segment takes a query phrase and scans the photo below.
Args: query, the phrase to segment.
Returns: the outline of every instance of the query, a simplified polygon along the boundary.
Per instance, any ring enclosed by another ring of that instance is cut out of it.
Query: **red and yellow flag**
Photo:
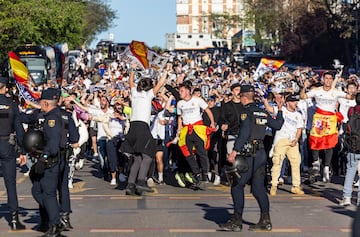
[[[40,92],[33,91],[31,88],[31,82],[35,85],[28,70],[24,64],[20,59],[17,54],[11,51],[8,53],[9,59],[9,61],[15,81],[17,87],[19,91],[20,95],[25,101],[29,101],[36,102],[40,97]]]
[[[320,150],[327,149],[335,147],[338,142],[338,134],[337,125],[338,119],[337,114],[319,109],[318,107],[313,117],[312,127],[310,131],[309,141],[310,149],[315,150]]]
[[[261,60],[254,74],[255,79],[256,78],[261,76],[268,71],[278,71],[285,62],[284,60],[278,60],[267,58],[261,58]]]

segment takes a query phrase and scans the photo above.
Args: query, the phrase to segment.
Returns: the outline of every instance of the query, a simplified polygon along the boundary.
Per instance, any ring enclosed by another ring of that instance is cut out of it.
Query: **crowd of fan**
[[[256,99],[261,105],[265,99],[274,105],[274,101],[277,96],[298,93],[305,80],[309,80],[315,88],[322,85],[321,76],[310,67],[298,67],[292,70],[284,66],[277,72],[269,71],[257,78],[254,77],[257,64],[244,68],[230,55],[203,53],[192,54],[187,53],[168,55],[173,65],[172,71],[168,72],[168,80],[166,85],[156,96],[153,102],[151,130],[158,146],[156,157],[148,175],[148,185],[168,183],[169,174],[174,174],[179,186],[185,187],[187,183],[191,183],[191,172],[176,172],[182,156],[176,144],[176,131],[177,127],[176,104],[180,99],[176,87],[181,83],[188,80],[192,82],[192,94],[203,98],[208,104],[213,113],[216,124],[223,119],[221,110],[223,105],[232,99],[231,86],[235,84],[252,84],[256,89]],[[63,80],[61,87],[62,89],[61,102],[71,104],[82,137],[87,139],[81,147],[81,151],[77,158],[76,168],[81,169],[86,159],[98,163],[100,172],[111,185],[116,185],[120,182],[126,182],[127,173],[129,168],[128,157],[117,150],[124,139],[129,128],[129,119],[131,115],[131,100],[130,89],[128,84],[130,65],[120,60],[105,61],[100,53],[90,57],[84,52],[77,60],[76,68],[69,80]],[[217,127],[217,131],[211,135],[212,145],[208,152],[210,170],[202,171],[207,180],[215,185],[226,183],[224,168],[226,164],[226,150],[225,146],[227,134]],[[307,172],[311,165],[311,156],[308,149],[307,135],[311,127],[311,121],[315,106],[312,100],[300,100],[298,108],[302,115],[305,125],[300,143],[301,159],[301,173]],[[332,170],[334,174],[341,174],[345,173],[344,157],[342,153],[340,140],[338,152],[334,152],[333,166]],[[338,75],[335,86],[346,90],[349,84],[358,87],[358,77],[354,74],[349,74],[345,78]],[[287,172],[287,166],[285,161],[279,180],[279,184],[286,182]],[[161,69],[157,73],[138,71],[137,78],[151,74],[155,77],[161,74]],[[273,133],[269,130],[267,137],[269,152],[272,142]],[[112,124],[111,118],[117,118],[120,123],[116,125]],[[347,121],[347,112],[342,110],[344,118],[343,123]],[[271,161],[269,157],[268,174],[271,168]],[[209,123],[208,118],[204,117],[204,124]],[[50,83],[44,87],[54,86]],[[68,186],[72,188],[72,181]]]

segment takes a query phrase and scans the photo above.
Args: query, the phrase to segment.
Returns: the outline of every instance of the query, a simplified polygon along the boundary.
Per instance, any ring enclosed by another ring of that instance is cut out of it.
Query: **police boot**
[[[51,224],[49,227],[48,231],[44,233],[46,234],[43,235],[39,237],[57,237],[61,236],[61,230],[62,232],[61,224],[55,225],[57,224]]]
[[[16,211],[12,212],[11,213],[11,220],[10,227],[11,225],[11,230],[15,231],[16,230],[23,230],[25,229],[25,225],[24,225],[19,221],[18,212]]]
[[[258,231],[256,230],[265,231],[270,231],[272,230],[272,226],[269,213],[267,212],[265,213],[261,213],[260,219],[258,223],[249,227],[249,230],[252,231]]]
[[[46,209],[44,207],[40,206],[39,208],[40,218],[40,223],[36,228],[36,230],[40,232],[44,232],[44,233],[48,231],[49,227],[49,219]]]
[[[219,224],[220,230],[224,231],[228,231],[239,232],[242,230],[242,215],[239,213],[235,211],[234,214],[232,214],[230,219],[225,223],[223,223]]]
[[[60,220],[62,227],[63,230],[66,231],[70,231],[68,230],[73,229],[73,227],[70,222],[70,216],[69,218],[70,213],[69,212],[65,212],[60,214]]]
[[[134,183],[128,183],[127,187],[126,188],[126,195],[135,195],[136,187]]]

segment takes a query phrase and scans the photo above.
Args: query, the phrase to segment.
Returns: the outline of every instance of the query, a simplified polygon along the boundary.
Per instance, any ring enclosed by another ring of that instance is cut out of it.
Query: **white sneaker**
[[[214,180],[213,185],[220,185],[221,179],[219,175],[215,175],[215,179]]]
[[[151,178],[150,177],[147,181],[147,185],[150,187],[154,187],[155,185],[155,183],[153,179]]]
[[[126,182],[127,178],[126,177],[123,173],[120,173],[119,176],[119,181],[122,182]]]
[[[116,186],[116,179],[114,178],[112,179],[111,180],[110,185],[114,186],[115,184]]]
[[[355,187],[359,187],[359,183],[360,179],[352,185]],[[24,173],[24,175],[25,175],[25,174]]]
[[[344,199],[340,200],[339,205],[342,206],[347,206],[351,205],[351,197],[344,197],[342,198]]]
[[[79,159],[79,168],[82,169],[84,165],[84,159]]]
[[[314,171],[320,171],[320,161],[318,158],[318,160],[313,162],[312,165],[313,172]]]
[[[29,176],[30,170],[26,172],[23,174],[23,175],[27,177]]]
[[[208,172],[207,175],[207,181],[211,181],[212,176],[212,172]]]
[[[278,180],[278,185],[283,185],[284,184],[284,180],[281,176]]]
[[[69,180],[68,183],[68,187],[69,189],[73,189],[73,184],[72,180]]]

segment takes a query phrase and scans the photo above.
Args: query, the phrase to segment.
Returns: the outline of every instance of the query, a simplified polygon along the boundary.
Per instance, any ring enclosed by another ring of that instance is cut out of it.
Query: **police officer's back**
[[[272,230],[269,212],[269,201],[266,188],[264,184],[266,157],[263,142],[266,126],[271,127],[276,130],[280,129],[283,123],[282,111],[280,109],[275,120],[265,111],[257,106],[254,102],[254,87],[247,85],[241,87],[241,102],[244,107],[240,112],[240,132],[235,142],[233,150],[228,157],[228,162],[241,166],[232,169],[231,180],[231,191],[234,204],[234,216],[226,224],[220,224],[220,228],[226,231],[240,231],[242,228],[242,215],[244,207],[244,188],[247,182],[251,181],[251,186],[252,192],[260,207],[261,213],[259,222],[255,225],[249,227],[249,230]],[[279,109],[282,108],[283,100],[279,101]],[[240,160],[243,162],[238,162]]]
[[[2,165],[2,170],[8,198],[8,205],[10,210],[11,216],[11,220],[10,225],[12,230],[18,230],[25,229],[25,226],[19,222],[18,215],[18,202],[16,186],[16,164],[15,141],[13,135],[15,129],[17,133],[22,129],[21,125],[14,122],[19,114],[19,109],[17,105],[13,102],[12,98],[6,95],[6,86],[8,83],[8,79],[0,76],[0,158]]]
[[[57,103],[59,96],[59,90],[50,87],[42,92],[40,100],[41,113],[37,112],[31,115],[21,114],[20,119],[21,123],[37,123],[41,116],[43,120],[42,127],[44,138],[46,142],[41,154],[37,158],[37,162],[32,167],[30,175],[33,182],[32,191],[33,196],[39,205],[41,221],[39,228],[43,231],[48,229],[44,236],[49,237],[59,236],[62,229],[60,224],[59,205],[57,198],[57,191],[59,175],[60,147],[62,124],[61,113]]]

